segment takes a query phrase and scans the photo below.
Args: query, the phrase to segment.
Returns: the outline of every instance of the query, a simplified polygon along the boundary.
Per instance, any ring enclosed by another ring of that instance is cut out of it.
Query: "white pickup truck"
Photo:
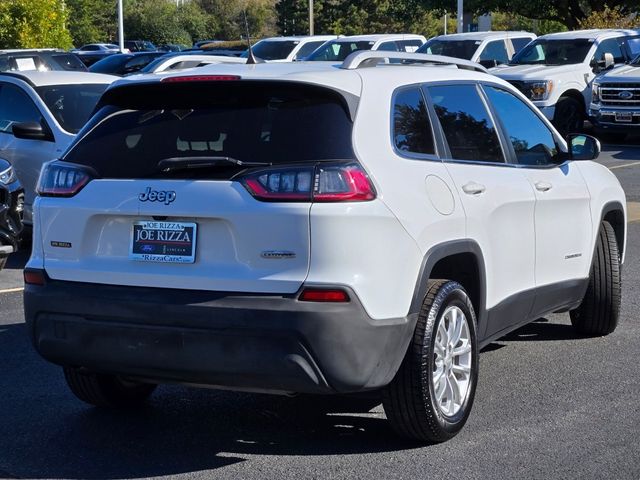
[[[628,134],[640,132],[640,55],[629,64],[611,70],[597,77],[594,81],[592,87],[592,96],[589,111],[590,119],[597,133],[612,141],[622,141]]]
[[[580,130],[586,118],[591,97],[591,84],[596,76],[612,66],[625,64],[632,59],[632,51],[629,42],[640,42],[640,30],[611,30],[588,30],[556,33],[542,36],[532,42],[516,55],[508,65],[497,67],[490,72],[508,81],[526,95],[535,104],[563,135]]]

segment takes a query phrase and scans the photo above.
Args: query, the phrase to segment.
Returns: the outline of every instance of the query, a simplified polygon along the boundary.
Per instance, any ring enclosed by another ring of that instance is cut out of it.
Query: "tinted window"
[[[9,84],[0,84],[0,132],[11,133],[13,124],[24,122],[42,122],[42,117],[40,112],[28,95],[19,87]]]
[[[71,133],[76,133],[85,125],[102,94],[107,88],[108,84],[79,84],[77,85],[64,85],[37,87],[36,91],[64,130]]]
[[[313,42],[308,42],[303,45],[296,54],[296,59],[301,60],[309,55],[324,43],[324,41],[315,41]]]
[[[430,54],[450,56],[458,58],[470,60],[476,51],[481,42],[480,41],[468,40],[458,41],[450,40],[432,39],[427,42],[418,49],[417,52]]]
[[[502,122],[513,147],[519,164],[528,165],[547,165],[555,162],[558,150],[552,133],[537,115],[522,101],[510,93],[494,87],[484,87],[489,98]]]
[[[396,42],[399,46],[399,50],[411,53],[418,51],[416,50],[424,43],[420,40],[417,39],[413,40],[403,40]]]
[[[436,86],[427,88],[431,97],[450,150],[453,159],[493,162],[504,162],[504,158],[495,129],[484,104],[480,97],[475,85],[456,85],[454,86]]]
[[[298,43],[294,41],[260,41],[253,46],[252,49],[255,56],[265,60],[271,60],[286,59]]]
[[[393,114],[393,130],[394,144],[398,150],[414,153],[425,154],[435,154],[434,143],[427,110],[425,102],[420,88],[416,87],[409,89],[404,89],[397,93],[394,99]]]
[[[603,55],[606,53],[610,53],[613,55],[615,63],[625,63],[625,58],[620,44],[620,40],[615,38],[611,38],[603,41],[599,44],[592,60],[595,61],[599,61],[603,60]]]
[[[112,92],[107,99],[110,103],[102,107],[83,130],[87,135],[69,151],[64,160],[92,166],[101,176],[108,178],[145,178],[169,175],[158,170],[158,162],[166,158],[204,156],[230,157],[247,162],[264,162],[278,164],[354,158],[351,141],[352,123],[343,100],[339,94],[323,88],[272,81],[235,82],[135,85]],[[187,172],[175,171],[171,175],[186,178],[228,178],[229,171],[239,172],[237,166],[222,162],[219,166]]]
[[[390,42],[385,42],[381,43],[377,49],[377,50],[384,51],[397,51],[399,50],[397,45],[395,41],[388,41]]]
[[[101,50],[99,46],[95,45],[88,45],[81,48],[82,51],[96,51]]]
[[[507,53],[505,44],[503,40],[498,40],[487,43],[479,58],[480,61],[487,60],[495,60],[499,64],[507,63],[509,59]]]
[[[636,64],[640,63],[640,38],[632,38],[627,40],[627,45],[629,50],[631,54],[631,58],[639,57],[635,59],[635,64]]]
[[[541,39],[539,38],[530,43],[513,58],[511,64],[531,64],[556,65],[577,64],[583,62],[592,46],[592,42],[587,39],[573,39],[569,40],[559,39]]]
[[[371,50],[375,42],[367,41],[358,42],[340,41],[330,41],[312,53],[307,59],[310,61],[342,61],[350,54],[356,51],[365,50]]]
[[[107,74],[118,71],[129,59],[133,57],[132,55],[128,54],[115,54],[102,59],[92,65],[88,70],[95,73],[103,73]]]
[[[72,54],[54,54],[51,58],[57,65],[60,68],[53,68],[56,69],[60,69],[74,71],[87,71],[86,67],[78,58],[78,57]]]
[[[511,40],[515,53],[517,53],[525,47],[532,39],[533,38],[526,37],[522,37],[520,38],[511,38]]]

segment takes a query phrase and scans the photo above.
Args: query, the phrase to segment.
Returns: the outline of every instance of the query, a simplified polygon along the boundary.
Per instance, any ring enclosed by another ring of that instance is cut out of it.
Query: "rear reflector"
[[[332,303],[349,302],[349,296],[345,291],[338,289],[325,289],[307,288],[300,294],[299,301],[318,302],[330,302]]]
[[[32,269],[27,269],[23,271],[24,280],[25,284],[43,286],[46,280],[46,276],[44,270]]]
[[[233,81],[240,80],[242,77],[235,75],[189,75],[187,76],[166,77],[161,80],[162,83],[170,83],[193,82],[223,81]]]
[[[330,202],[369,201],[376,198],[376,193],[366,173],[357,163],[347,164],[323,164],[302,166],[276,167],[253,171],[240,178],[243,185],[255,198],[262,201],[288,202]]]

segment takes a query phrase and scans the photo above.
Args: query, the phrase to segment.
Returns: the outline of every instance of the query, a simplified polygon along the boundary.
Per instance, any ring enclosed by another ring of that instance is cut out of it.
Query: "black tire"
[[[0,256],[0,270],[2,270],[6,265],[8,258],[8,256]]]
[[[125,381],[114,375],[85,372],[69,367],[64,367],[64,375],[69,388],[78,399],[95,406],[106,408],[129,408],[138,406],[147,400],[157,385]]]
[[[571,97],[561,97],[556,105],[553,122],[554,125],[560,134],[564,137],[569,134],[574,133],[579,133],[583,130],[584,126],[585,115],[583,105],[578,101]]]
[[[581,305],[576,309],[570,312],[571,323],[580,333],[592,336],[602,336],[612,333],[618,324],[621,301],[621,275],[619,249],[613,228],[608,222],[602,221],[590,272],[588,287]]]
[[[399,370],[392,381],[383,392],[383,404],[387,417],[395,431],[402,436],[415,440],[435,443],[445,441],[456,435],[463,427],[470,413],[475,395],[478,373],[478,351],[476,333],[476,319],[473,307],[469,298],[462,286],[456,282],[445,280],[430,280],[411,343]],[[445,312],[451,306],[458,307],[464,314],[467,320],[471,350],[471,365],[467,393],[458,411],[451,416],[445,416],[437,403],[433,374],[436,364],[434,348],[438,327]]]

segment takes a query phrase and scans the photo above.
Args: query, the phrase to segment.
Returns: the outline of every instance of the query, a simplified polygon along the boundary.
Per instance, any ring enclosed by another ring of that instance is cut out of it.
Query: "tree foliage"
[[[0,48],[36,48],[46,46],[51,47],[68,48],[72,46],[72,40],[66,25],[69,13],[63,0],[0,0]]]
[[[571,30],[579,28],[582,22],[593,12],[603,11],[607,5],[611,8],[618,8],[620,14],[626,15],[638,10],[640,6],[638,0],[555,0],[551,2],[547,0],[465,0],[465,10],[475,14],[481,14],[492,12],[515,13],[533,19],[554,21],[559,22]],[[420,3],[428,8],[447,10],[454,13],[457,3],[453,0],[424,0]]]
[[[113,0],[65,0],[70,12],[68,27],[73,40],[74,45],[79,46],[89,43],[104,42],[117,38],[117,3]]]
[[[640,21],[636,15],[625,14],[623,10],[619,5],[611,8],[606,4],[604,9],[599,11],[592,11],[590,15],[579,22],[580,28],[588,29],[595,28],[599,29],[608,28],[634,28]]]

